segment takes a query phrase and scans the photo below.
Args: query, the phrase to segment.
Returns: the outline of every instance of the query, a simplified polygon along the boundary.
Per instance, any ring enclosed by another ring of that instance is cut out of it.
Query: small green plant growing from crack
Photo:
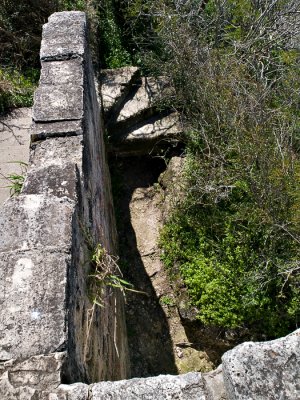
[[[27,169],[28,164],[24,162],[20,161],[14,161],[8,163],[18,164],[21,170],[20,173],[12,173],[8,175],[7,176],[1,173],[0,174],[3,178],[10,182],[10,184],[4,187],[6,188],[10,188],[10,196],[12,197],[20,194],[23,186]]]
[[[134,289],[132,284],[127,281],[123,279],[121,271],[118,265],[118,257],[110,255],[106,250],[101,244],[97,244],[91,258],[92,263],[94,267],[94,272],[90,276],[93,280],[93,284],[94,288],[93,292],[94,294],[93,303],[103,307],[103,303],[101,299],[102,295],[102,290],[103,286],[115,288],[119,289],[125,297],[126,291],[129,291],[139,293],[144,293]]]
[[[171,298],[173,297],[167,295],[163,295],[160,299],[161,300],[159,300],[161,304],[169,307],[173,307],[177,305],[176,304],[174,298]]]
[[[118,257],[109,254],[105,248],[99,243],[94,248],[90,258],[92,266],[92,273],[89,275],[90,281],[89,289],[91,298],[92,306],[88,311],[87,324],[87,338],[85,351],[84,353],[86,358],[88,351],[88,338],[90,337],[91,327],[97,305],[103,309],[105,306],[104,300],[107,293],[107,288],[116,289],[120,290],[125,299],[126,291],[128,291],[147,295],[147,293],[137,290],[135,290],[132,284],[123,279],[122,273],[118,265]],[[117,338],[117,322],[116,318],[117,312],[117,296],[114,299],[115,318],[114,329],[114,344],[117,355],[119,355],[116,338]],[[89,234],[88,240],[88,244],[92,244],[92,240]],[[111,291],[108,296],[112,295]]]

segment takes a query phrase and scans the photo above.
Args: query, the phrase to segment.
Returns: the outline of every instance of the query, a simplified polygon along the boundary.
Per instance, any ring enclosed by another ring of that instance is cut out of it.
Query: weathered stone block
[[[154,107],[157,102],[162,99],[162,97],[170,93],[174,92],[171,86],[169,81],[165,78],[155,78],[151,77],[147,78],[143,77],[141,81],[141,85],[137,88],[136,92],[133,97],[128,99],[128,100],[124,105],[117,117],[117,122],[123,121],[129,118],[136,119],[148,109]]]
[[[105,112],[109,112],[113,106],[114,108],[120,104],[128,92],[133,82],[138,78],[139,74],[139,69],[136,67],[124,67],[124,68],[105,70],[101,70],[101,90],[102,104]]]
[[[47,138],[66,137],[83,135],[82,120],[71,120],[67,121],[62,121],[42,122],[38,122],[33,124],[31,132],[31,142],[35,142],[39,140],[43,140]]]
[[[34,98],[33,119],[38,122],[43,121],[70,120],[83,118],[83,87],[76,85],[69,86],[63,85],[56,85],[50,88],[46,85],[40,87],[36,90]],[[48,107],[44,107],[46,103]]]
[[[52,14],[49,18],[48,23],[43,26],[43,32],[40,55],[41,60],[57,60],[73,58],[77,56],[83,56],[86,49],[86,18],[85,13],[76,11],[71,12],[61,12]]]
[[[0,399],[11,400],[21,399],[28,400],[35,400],[39,399],[38,395],[41,389],[49,391],[55,390],[60,383],[61,379],[61,371],[66,355],[64,352],[54,353],[55,354],[33,356],[24,361],[20,361],[12,360],[8,362],[0,363]]]
[[[207,397],[207,400],[227,400],[228,398],[226,394],[224,385],[222,369],[222,365],[220,365],[216,370],[206,373],[203,374],[203,378]]]
[[[102,382],[92,385],[91,386],[92,400],[141,400],[139,399],[150,400],[178,399],[185,400],[206,400],[201,373],[188,373],[188,374],[176,376],[166,375],[161,375],[156,377],[125,380],[114,382]]]
[[[53,195],[59,197],[67,197],[73,200],[77,200],[77,195],[76,191],[77,181],[76,165],[73,163],[66,163],[62,165],[57,165],[55,164],[46,166],[43,168],[37,168],[31,169],[27,174],[22,190],[22,194],[44,194]]]
[[[136,124],[128,128],[124,127],[122,122],[115,125],[112,130],[110,138],[111,142],[110,150],[123,155],[140,155],[153,153],[155,146],[158,148],[162,148],[164,144],[168,143],[168,145],[178,143],[182,129],[179,118],[177,113],[173,113],[164,117],[153,117],[147,120],[142,123]]]
[[[81,383],[74,383],[76,384],[67,385],[61,384],[58,388],[56,392],[51,394],[52,397],[48,399],[51,400],[86,400],[90,399],[89,394],[89,386],[85,384]]]
[[[82,161],[83,144],[83,140],[82,136],[75,136],[73,137],[60,137],[43,140],[32,144],[31,146],[30,159],[30,168],[38,168],[43,167],[50,166],[54,164],[63,166],[66,163],[71,162],[80,166]]]
[[[83,61],[81,57],[79,58],[61,61],[42,62],[42,68],[39,83],[40,86],[50,86],[49,89],[50,91],[52,86],[63,85],[69,86],[78,85],[83,85]]]
[[[133,127],[126,137],[126,141],[135,141],[139,140],[144,141],[151,140],[155,138],[160,139],[175,136],[182,132],[182,127],[180,126],[179,117],[177,113],[174,113],[158,119],[153,118],[153,120],[145,121],[145,124]]]
[[[270,400],[279,399],[298,400],[300,397],[300,329],[291,334],[277,340],[266,342],[246,342],[225,353],[222,358],[223,364],[224,383],[228,396],[229,400]]]
[[[13,358],[22,359],[36,355],[58,351],[64,349],[67,336],[66,316],[67,316],[66,304],[67,276],[71,261],[71,255],[48,249],[49,250],[20,251],[0,253],[0,302],[1,306],[0,317],[0,360],[8,360]]]
[[[42,250],[48,247],[58,249],[70,249],[72,242],[72,221],[74,209],[74,202],[66,198],[58,198],[54,196],[36,195],[21,195],[5,203],[1,210],[0,217],[0,229],[1,233],[0,240],[0,252],[19,250],[39,249]]]

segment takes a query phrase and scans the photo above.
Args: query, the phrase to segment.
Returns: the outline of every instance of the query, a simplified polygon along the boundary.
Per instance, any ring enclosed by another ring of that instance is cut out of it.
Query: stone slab
[[[81,57],[79,58],[61,61],[42,62],[42,66],[39,84],[40,85],[52,87],[53,86],[60,85],[73,86],[74,84],[83,86],[83,61]]]
[[[228,400],[225,389],[224,384],[222,366],[221,364],[218,368],[213,371],[206,373],[203,374],[203,378],[207,395],[207,400]]]
[[[59,137],[48,139],[50,138],[36,142],[31,145],[30,160],[30,168],[37,168],[50,166],[54,164],[62,166],[66,163],[71,162],[75,164],[80,165],[82,161],[83,141],[83,136],[75,136],[73,137]]]
[[[66,304],[67,276],[71,261],[71,256],[63,252],[39,249],[37,250],[19,251],[0,253],[0,302],[1,306],[0,313],[0,360],[23,359],[36,355],[59,351],[64,349],[67,338],[67,332],[66,319],[67,315]]]
[[[0,120],[0,205],[10,197],[10,189],[11,183],[8,179],[9,175],[13,174],[22,175],[27,172],[25,166],[19,166],[18,160],[27,164],[29,159],[30,129],[32,122],[32,112],[31,108],[20,108],[11,112]]]
[[[142,400],[165,400],[170,399],[193,400],[206,400],[201,373],[188,373],[188,374],[176,376],[168,375],[161,375],[155,377],[125,380],[113,382],[102,382],[92,385],[91,386],[91,400]]]
[[[51,394],[51,400],[90,400],[89,393],[89,386],[85,384],[81,383],[74,383],[76,384],[67,385],[63,384],[58,387],[56,392]]]
[[[39,86],[35,93],[34,98],[33,119],[37,122],[47,121],[68,120],[80,119],[83,118],[83,87],[75,84],[73,85],[57,85],[49,87],[47,85]],[[48,107],[45,107],[46,103]]]
[[[156,139],[160,139],[177,136],[182,132],[182,127],[180,126],[179,117],[177,113],[174,113],[158,119],[152,118],[154,119],[145,122],[145,124],[137,125],[126,135],[126,141],[143,141]]]
[[[60,12],[52,14],[48,19],[48,23],[43,26],[43,33],[40,54],[41,60],[60,60],[73,58],[79,56],[83,56],[86,49],[86,18],[85,13],[77,11],[71,12]]]
[[[64,249],[68,250],[72,243],[72,221],[74,209],[74,202],[66,198],[58,198],[54,196],[36,195],[20,195],[5,203],[1,210],[0,217],[0,252],[19,250],[39,249],[41,251],[46,248]]]
[[[0,398],[7,400],[15,399],[34,400],[38,399],[38,393],[41,388],[45,391],[54,391],[60,383],[61,379],[61,372],[66,356],[65,352],[60,352],[47,355],[40,355],[31,357],[24,361],[11,360],[8,362],[0,362]]]
[[[118,105],[127,93],[132,83],[138,78],[139,74],[139,69],[136,67],[122,67],[124,68],[101,70],[100,80],[101,84],[101,95],[103,108],[105,112],[109,112],[112,107]]]
[[[77,171],[75,163],[65,163],[63,164],[54,164],[38,168],[33,168],[28,171],[22,190],[22,194],[43,194],[52,195],[60,198],[65,197],[73,200],[77,200]]]
[[[225,353],[222,358],[222,362],[225,387],[230,400],[298,400],[300,397],[300,329],[291,334],[277,340],[266,342],[246,342]]]
[[[31,142],[35,142],[39,140],[43,140],[47,138],[65,137],[76,136],[82,136],[83,132],[82,121],[80,120],[70,120],[68,121],[61,121],[41,122],[37,122],[33,124],[31,131]]]
[[[71,120],[81,119],[83,115],[83,62],[81,56],[80,58],[61,61],[54,61],[42,62],[42,67],[39,86],[35,93],[35,99],[33,109],[33,117],[34,121],[48,121]]]
[[[141,81],[141,85],[137,89],[133,96],[127,100],[123,107],[120,111],[117,117],[117,122],[120,122],[130,118],[135,119],[146,110],[151,108],[168,93],[172,93],[172,89],[169,81],[165,78],[143,77]]]
[[[121,155],[141,155],[156,152],[165,146],[169,146],[172,144],[176,145],[176,144],[180,138],[182,131],[181,125],[177,113],[173,113],[164,117],[152,118],[147,120],[143,123],[134,125],[134,126],[128,129],[122,128],[122,123],[117,124],[114,128],[113,132],[110,133],[110,151],[116,152]]]

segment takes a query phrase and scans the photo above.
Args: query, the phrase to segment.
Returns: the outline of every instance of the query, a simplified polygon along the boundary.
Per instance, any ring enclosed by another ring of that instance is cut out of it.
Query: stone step
[[[181,132],[182,134],[182,129],[178,113],[175,112],[163,115],[156,115],[145,120],[130,127],[123,126],[120,124],[115,125],[112,131],[110,138],[111,145],[109,150],[125,155],[133,154],[140,155],[149,153],[153,147],[159,147],[165,142],[172,144],[178,143]]]
[[[136,67],[125,67],[117,69],[105,69],[101,70],[100,79],[100,87],[102,106],[104,113],[108,120],[108,115],[115,113],[120,105],[128,94],[131,89],[132,85],[139,79],[140,73],[139,69]]]

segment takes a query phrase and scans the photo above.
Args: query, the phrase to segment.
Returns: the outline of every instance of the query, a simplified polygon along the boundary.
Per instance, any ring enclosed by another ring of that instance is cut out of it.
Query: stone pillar
[[[116,252],[116,234],[109,176],[104,147],[102,123],[95,90],[94,79],[87,41],[86,16],[81,12],[54,13],[43,28],[41,51],[42,68],[39,86],[35,94],[32,135],[29,169],[21,195],[7,201],[1,209],[0,218],[0,374],[0,398],[16,398],[22,393],[28,393],[28,398],[32,398],[41,391],[50,391],[61,383],[69,383],[77,381],[88,382],[122,379],[128,375],[127,345],[122,293],[104,285],[101,289],[102,307],[93,307],[92,273],[91,254],[98,243],[110,256]]]

